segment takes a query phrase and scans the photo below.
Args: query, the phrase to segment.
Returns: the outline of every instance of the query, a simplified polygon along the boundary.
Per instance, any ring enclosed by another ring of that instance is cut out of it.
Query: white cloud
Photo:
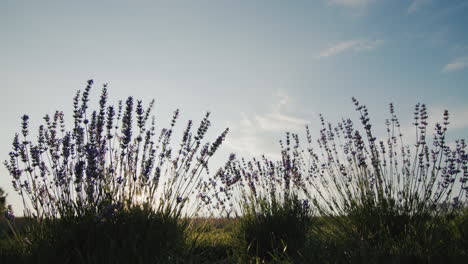
[[[468,67],[468,56],[464,56],[456,58],[449,63],[444,66],[442,70],[444,72],[451,72],[460,70],[464,69]]]
[[[358,39],[353,39],[351,40],[343,41],[330,46],[329,48],[321,52],[320,53],[317,57],[318,58],[323,58],[328,57],[339,54],[340,53],[348,51],[352,51],[356,52],[367,51],[373,50],[380,45],[383,41],[381,40]]]
[[[431,0],[413,0],[407,10],[408,14],[411,14],[418,11],[419,10],[423,7],[431,3],[433,1]]]
[[[301,132],[305,131],[305,125],[310,123],[306,120],[299,118],[287,113],[287,109],[291,107],[291,98],[283,93],[276,93],[277,101],[269,112],[248,116],[244,112],[241,120],[229,125],[231,129],[230,135],[225,142],[227,146],[236,152],[249,155],[256,156],[264,154],[271,158],[280,159],[280,150],[278,140],[282,138],[285,132]]]
[[[303,128],[307,122],[305,120],[284,114],[278,112],[274,113],[270,113],[263,115],[257,115],[252,118],[256,122],[257,127],[264,131],[279,132],[288,129],[298,130],[299,128]]]
[[[326,0],[329,4],[342,6],[349,7],[363,7],[368,5],[370,3],[375,1],[373,0]]]

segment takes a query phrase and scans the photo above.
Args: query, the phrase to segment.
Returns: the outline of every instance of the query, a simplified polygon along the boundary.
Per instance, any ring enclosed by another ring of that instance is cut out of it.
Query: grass
[[[285,209],[277,209],[276,213],[260,217],[251,215],[234,218],[202,218],[178,220],[136,209],[121,215],[109,222],[97,223],[92,218],[56,220],[52,222],[38,224],[26,219],[16,219],[16,226],[23,241],[15,240],[2,218],[2,235],[0,241],[0,258],[3,263],[407,263],[439,263],[443,261],[447,263],[454,263],[468,256],[468,209],[458,215],[437,220],[418,220],[415,224],[409,220],[401,220],[399,229],[393,230],[377,229],[378,221],[369,217],[369,212],[356,212],[352,215],[340,216],[340,221],[327,217],[307,217],[307,226],[296,226],[297,220],[290,220],[293,215]],[[339,224],[343,222],[350,223],[345,228]],[[434,226],[426,225],[429,223],[440,223]]]
[[[441,259],[448,263],[452,263],[467,255],[467,251],[461,247],[468,240],[463,234],[468,215],[466,213],[456,216],[432,216],[422,219],[393,215],[386,215],[381,212],[356,211],[347,216],[336,216],[337,219],[326,217],[320,218],[312,231],[312,247],[316,247],[316,252],[321,252],[314,256],[321,263],[339,263],[357,263],[361,262],[370,263],[381,263],[383,255],[394,263],[399,263],[404,260],[410,260],[416,263],[439,263]]]
[[[276,259],[293,259],[300,260],[303,255],[305,247],[307,234],[312,222],[310,209],[304,206],[302,202],[296,197],[290,197],[281,203],[275,199],[267,200],[268,199],[258,200],[247,205],[243,215],[240,219],[234,236],[237,255],[243,262],[253,259],[259,259],[269,261]]]
[[[234,258],[233,238],[236,226],[239,222],[238,219],[216,218],[201,218],[192,220],[193,224],[189,232],[192,243],[194,243],[193,251],[191,253],[193,257],[191,258],[197,263],[211,263],[215,262],[224,263],[229,262]]]
[[[42,222],[35,222],[32,218],[20,233],[21,239],[6,238],[7,243],[18,248],[17,252],[22,253],[17,256],[16,261],[27,263],[165,263],[182,262],[186,248],[186,234],[187,222],[173,217],[169,214],[162,214],[138,208],[133,208],[104,221],[97,221],[93,215],[46,220]],[[26,240],[29,243],[21,243]]]

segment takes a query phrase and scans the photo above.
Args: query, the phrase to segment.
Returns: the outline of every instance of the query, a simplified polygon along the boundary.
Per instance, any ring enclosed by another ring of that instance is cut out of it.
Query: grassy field
[[[83,219],[67,220],[39,224],[25,218],[17,218],[14,223],[15,236],[5,219],[1,220],[0,256],[3,263],[441,263],[457,263],[468,256],[468,213],[439,221],[440,226],[429,226],[436,221],[427,221],[427,225],[419,225],[416,233],[412,233],[411,228],[417,228],[410,224],[406,225],[407,230],[397,233],[389,233],[384,230],[369,231],[371,227],[365,230],[349,217],[345,217],[351,226],[344,229],[338,225],[338,221],[324,217],[311,219],[305,234],[289,237],[284,233],[295,228],[291,226],[274,226],[266,220],[250,221],[245,218],[220,218],[181,220],[177,223],[162,219],[148,219],[147,215],[134,211],[118,220],[105,223],[87,222]],[[275,217],[274,221],[282,221],[281,217]],[[300,244],[296,243],[303,238],[306,239]],[[264,239],[260,238],[265,234],[269,234]]]

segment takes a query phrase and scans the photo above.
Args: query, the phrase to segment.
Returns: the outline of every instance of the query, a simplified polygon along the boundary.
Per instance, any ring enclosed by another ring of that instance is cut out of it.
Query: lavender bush
[[[313,223],[312,218],[314,211],[311,207],[307,198],[312,190],[308,190],[301,182],[302,178],[295,159],[291,159],[287,156],[289,149],[299,149],[298,136],[287,133],[286,143],[281,142],[283,156],[283,160],[275,162],[263,156],[259,159],[253,158],[250,162],[243,159],[237,159],[235,155],[231,154],[227,163],[214,176],[212,185],[219,185],[219,192],[212,197],[216,199],[218,214],[229,217],[235,216],[240,218],[233,240],[237,262],[246,263],[278,263],[299,263],[307,261],[303,256],[310,228]]]
[[[350,119],[344,120],[334,128],[322,120],[322,127],[318,141],[319,152],[309,147],[306,151],[306,158],[296,150],[286,156],[300,156],[301,168],[307,168],[306,184],[315,191],[315,196],[310,197],[322,212],[335,215],[344,213],[355,205],[375,204],[383,204],[387,203],[400,213],[414,214],[419,212],[448,213],[466,203],[468,172],[465,140],[457,140],[454,149],[447,145],[446,134],[449,123],[448,111],[444,112],[443,123],[435,125],[432,144],[427,138],[428,131],[427,110],[424,104],[415,106],[414,124],[416,132],[416,142],[413,147],[406,144],[400,129],[400,125],[392,104],[390,104],[390,119],[386,120],[387,138],[378,141],[373,132],[367,108],[353,98],[354,105],[359,113],[364,132],[355,129]],[[312,141],[308,130],[308,142]]]
[[[322,120],[322,127],[317,143],[320,149],[316,152],[311,146],[304,152],[306,157],[301,159],[302,167],[307,169],[308,179],[306,183],[315,195],[310,197],[316,208],[330,221],[328,229],[321,227],[322,237],[335,237],[335,241],[347,243],[344,255],[350,256],[387,254],[395,256],[414,255],[421,257],[447,254],[454,249],[450,224],[452,218],[461,212],[466,205],[468,172],[465,140],[457,140],[452,148],[447,144],[446,135],[449,123],[449,111],[444,111],[443,122],[435,124],[432,143],[429,139],[427,108],[424,104],[417,104],[414,111],[415,141],[414,145],[407,145],[392,103],[390,106],[390,117],[386,122],[386,137],[378,141],[371,126],[369,114],[366,107],[353,98],[353,102],[359,114],[363,131],[354,128],[352,121],[348,119],[344,120],[334,128]],[[310,133],[307,132],[309,144],[312,143]],[[289,155],[298,155],[294,152]]]
[[[169,127],[157,131],[155,117],[151,114],[154,104],[152,100],[146,108],[141,101],[129,96],[124,102],[120,101],[117,106],[107,105],[108,93],[107,84],[103,86],[97,111],[89,108],[90,93],[94,80],[89,80],[83,92],[78,91],[73,99],[73,128],[67,131],[64,113],[59,111],[44,117],[44,124],[40,125],[35,142],[30,135],[29,115],[22,116],[21,133],[15,135],[9,160],[4,163],[13,179],[12,183],[15,189],[22,197],[26,215],[41,218],[51,218],[80,215],[90,211],[97,215],[119,208],[143,204],[157,211],[165,211],[179,217],[182,213],[190,215],[195,213],[199,207],[197,202],[188,200],[196,198],[195,190],[203,181],[203,171],[207,171],[209,161],[226,137],[228,128],[212,143],[202,142],[210,125],[209,117],[210,113],[206,114],[195,131],[193,121],[188,121],[181,140],[177,146],[171,144],[173,134],[180,110],[175,111]]]
[[[465,140],[457,140],[453,146],[447,144],[446,135],[449,123],[448,111],[444,112],[442,123],[435,123],[432,142],[430,136],[427,110],[425,104],[417,104],[415,108],[414,121],[416,139],[414,144],[407,145],[392,103],[390,106],[390,117],[386,122],[386,136],[380,140],[375,136],[367,108],[353,98],[353,102],[360,117],[362,129],[356,129],[351,119],[344,119],[334,127],[322,117],[319,136],[315,142],[308,127],[306,131],[308,147],[302,148],[297,134],[287,133],[285,141],[280,141],[282,158],[276,162],[264,157],[250,161],[231,157],[224,168],[217,173],[216,179],[224,194],[217,197],[225,214],[244,214],[243,208],[246,203],[258,213],[262,215],[261,203],[284,204],[292,198],[302,200],[304,208],[312,207],[321,223],[314,234],[327,240],[318,242],[328,250],[342,242],[348,244],[334,250],[347,256],[365,254],[430,254],[432,249],[449,238],[441,236],[450,236],[447,219],[460,213],[467,203],[468,157]]]
[[[418,104],[415,109],[414,122],[416,133],[416,141],[414,146],[405,144],[405,139],[400,129],[400,125],[392,104],[390,104],[390,119],[386,120],[386,138],[379,140],[374,136],[367,108],[353,98],[356,108],[360,115],[363,131],[355,128],[351,119],[345,119],[335,127],[328,123],[321,117],[320,135],[316,142],[318,149],[314,148],[310,130],[306,126],[308,148],[301,148],[298,134],[286,133],[286,141],[280,141],[282,157],[281,161],[273,161],[263,157],[247,162],[243,159],[237,160],[233,154],[225,166],[216,174],[216,178],[224,194],[231,199],[240,193],[242,198],[251,197],[274,199],[281,201],[292,195],[300,197],[315,204],[322,214],[339,215],[344,214],[356,203],[379,203],[392,201],[396,209],[410,213],[417,211],[447,212],[465,204],[468,196],[466,183],[468,179],[468,157],[465,140],[456,140],[454,146],[449,146],[446,141],[446,134],[449,123],[449,111],[444,111],[443,122],[435,125],[432,143],[428,139],[428,117],[425,104]],[[231,209],[226,206],[225,211],[240,209],[234,204]]]

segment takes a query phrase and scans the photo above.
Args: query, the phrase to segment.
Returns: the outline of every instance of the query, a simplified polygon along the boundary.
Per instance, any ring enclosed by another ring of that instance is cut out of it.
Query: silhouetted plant
[[[84,215],[90,211],[95,214],[107,211],[106,207],[128,207],[144,204],[157,211],[163,212],[170,211],[175,216],[180,216],[185,208],[184,214],[194,214],[199,208],[198,203],[194,201],[196,197],[195,189],[203,179],[202,172],[207,170],[209,161],[223,141],[228,131],[228,128],[212,143],[204,143],[203,140],[210,125],[209,117],[210,113],[206,113],[197,130],[193,132],[193,122],[189,120],[179,145],[175,147],[171,144],[174,129],[179,116],[179,110],[175,111],[169,127],[157,132],[155,117],[150,115],[154,105],[154,100],[145,108],[142,101],[129,96],[125,102],[120,101],[117,107],[107,104],[108,93],[107,84],[103,86],[97,110],[90,110],[89,101],[93,80],[89,80],[83,92],[78,91],[73,99],[73,129],[66,130],[64,113],[60,111],[44,117],[45,124],[39,126],[36,143],[32,141],[29,129],[29,115],[22,116],[21,133],[15,135],[9,160],[4,163],[13,178],[13,186],[23,199],[26,215],[42,218],[63,216]]]
[[[226,216],[239,216],[238,227],[235,233],[235,242],[236,254],[239,262],[278,261],[304,261],[303,255],[309,230],[313,222],[313,211],[307,199],[309,191],[305,186],[295,163],[297,159],[289,159],[285,154],[282,161],[272,161],[263,156],[259,159],[253,158],[250,162],[243,159],[237,159],[235,155],[231,154],[227,163],[213,178],[220,191],[213,197],[218,199],[216,203],[219,207],[219,213]],[[291,134],[287,133],[287,148],[299,148],[298,139],[294,134],[293,139],[297,143],[290,147]]]
[[[414,124],[416,128],[416,142],[413,148],[405,143],[392,103],[390,107],[391,118],[386,121],[388,138],[378,141],[373,132],[367,108],[353,98],[356,108],[360,115],[360,119],[364,129],[364,134],[354,128],[351,119],[344,120],[335,128],[323,121],[319,139],[317,141],[320,150],[316,152],[311,148],[307,149],[307,157],[304,162],[308,161],[310,172],[310,185],[319,195],[314,199],[323,210],[333,214],[340,214],[353,208],[356,204],[361,205],[372,204],[389,207],[400,212],[405,212],[412,215],[418,212],[430,213],[439,212],[448,212],[466,202],[466,180],[468,179],[466,146],[464,140],[457,140],[455,148],[450,148],[446,142],[446,133],[449,122],[449,113],[445,111],[442,124],[435,124],[434,139],[431,147],[427,139],[427,121],[428,117],[425,105],[418,104],[415,109]],[[308,131],[309,143],[313,142]],[[457,180],[460,184],[456,185]]]
[[[310,129],[306,127],[308,147],[304,149],[300,147],[298,134],[287,133],[285,142],[280,141],[282,157],[280,161],[270,161],[264,157],[247,162],[242,159],[230,158],[225,167],[218,172],[216,178],[225,196],[216,197],[222,201],[228,198],[235,201],[225,205],[224,212],[240,212],[243,204],[259,201],[275,199],[281,201],[293,195],[312,205],[322,219],[327,219],[327,224],[321,225],[316,234],[327,239],[334,237],[335,249],[346,258],[366,254],[413,254],[421,256],[429,254],[441,254],[444,246],[437,234],[442,228],[467,202],[468,158],[465,141],[457,140],[454,147],[450,147],[445,140],[449,122],[449,113],[445,110],[442,124],[435,124],[433,144],[428,143],[428,116],[425,104],[416,104],[414,120],[416,131],[416,141],[414,146],[406,145],[393,105],[390,103],[390,119],[386,120],[387,134],[385,139],[377,140],[372,129],[367,108],[352,98],[360,117],[363,130],[356,129],[351,119],[343,119],[335,128],[321,117],[321,127],[319,136],[316,142],[318,148],[314,148]],[[331,244],[324,247],[332,248]]]

